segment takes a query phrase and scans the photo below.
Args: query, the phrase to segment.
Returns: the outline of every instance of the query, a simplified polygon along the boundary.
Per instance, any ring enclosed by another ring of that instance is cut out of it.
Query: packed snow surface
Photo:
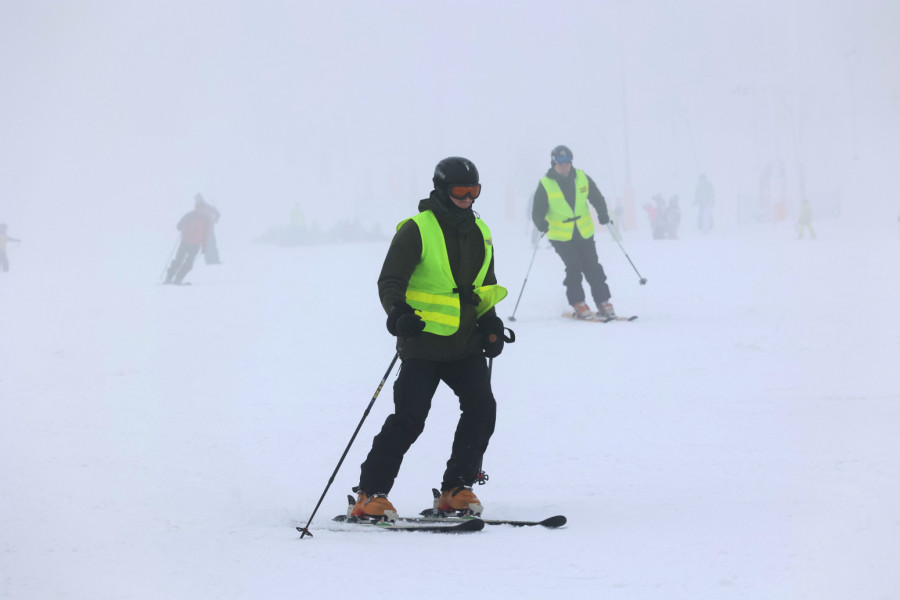
[[[301,540],[295,526],[305,524],[395,352],[374,285],[388,241],[284,248],[255,244],[220,231],[223,266],[195,265],[189,288],[158,285],[169,242],[139,240],[93,256],[39,253],[26,242],[10,252],[12,270],[0,276],[0,597],[15,599],[159,599],[402,598],[869,599],[900,598],[900,434],[897,232],[886,228],[858,237],[837,221],[817,223],[818,240],[797,241],[789,225],[762,225],[654,242],[646,232],[625,232],[624,247],[648,283],[644,287],[619,247],[600,229],[596,241],[619,315],[640,315],[633,323],[594,324],[563,320],[562,264],[544,240],[539,246],[513,323],[509,322],[534,249],[530,233],[485,214],[494,231],[498,277],[511,293],[498,310],[518,337],[492,364],[499,423],[484,463],[491,481],[476,490],[491,518],[534,519],[565,513],[569,524],[560,530],[493,528],[457,537],[350,530],[330,520],[342,511],[372,438],[391,409],[392,372],[311,526],[314,537]],[[446,461],[458,411],[454,395],[441,385],[424,433],[408,454],[390,498],[408,516],[428,507]]]

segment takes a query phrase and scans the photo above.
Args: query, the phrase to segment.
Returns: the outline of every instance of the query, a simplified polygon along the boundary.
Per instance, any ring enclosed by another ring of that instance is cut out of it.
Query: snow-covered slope
[[[823,223],[817,242],[797,242],[788,227],[751,229],[659,243],[633,232],[623,242],[648,284],[643,287],[618,247],[601,234],[597,243],[619,313],[641,315],[636,323],[588,324],[559,319],[565,307],[561,264],[549,246],[538,251],[513,327],[519,340],[493,362],[499,424],[484,464],[491,482],[477,490],[491,517],[534,518],[566,513],[570,525],[560,530],[493,528],[467,536],[390,535],[375,531],[336,531],[330,517],[341,512],[368,446],[391,407],[390,385],[385,386],[311,528],[316,537],[302,540],[293,527],[305,523],[394,353],[374,286],[387,243],[285,248],[255,245],[221,235],[223,266],[196,265],[190,288],[154,285],[168,247],[123,246],[113,259],[47,261],[18,248],[12,271],[0,279],[0,597],[20,599],[429,598],[829,599],[894,597],[900,588],[895,562],[900,550],[900,436],[900,397],[896,231],[877,231],[864,240],[850,239],[837,223]],[[408,455],[390,499],[405,514],[426,508],[443,469],[458,411],[451,392],[441,387],[424,434]],[[511,293],[498,312],[510,315],[532,254],[528,235],[494,223],[498,275]]]

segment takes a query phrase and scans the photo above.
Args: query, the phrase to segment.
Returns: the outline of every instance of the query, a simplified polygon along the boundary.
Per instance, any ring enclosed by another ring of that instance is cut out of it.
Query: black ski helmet
[[[561,163],[571,163],[573,159],[573,153],[566,145],[557,145],[551,152],[551,166]]]
[[[434,189],[443,193],[446,195],[449,185],[456,184],[474,185],[479,183],[479,174],[477,169],[471,161],[462,157],[449,157],[442,160],[436,165],[433,177]]]

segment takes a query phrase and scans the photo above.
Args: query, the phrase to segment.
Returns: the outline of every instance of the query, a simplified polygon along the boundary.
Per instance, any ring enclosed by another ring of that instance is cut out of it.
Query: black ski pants
[[[473,485],[481,468],[482,460],[495,426],[496,403],[492,393],[486,359],[480,355],[449,362],[441,362],[419,359],[406,359],[402,361],[400,371],[394,386],[394,413],[388,416],[379,434],[375,436],[371,450],[361,468],[360,489],[371,494],[390,492],[399,471],[404,455],[422,432],[438,385],[442,380],[451,388],[459,399],[461,414],[457,425],[450,456],[443,476],[441,489],[445,490],[461,485]]]
[[[597,306],[608,301],[611,297],[610,290],[606,282],[606,275],[603,268],[599,263],[593,236],[587,239],[582,238],[576,231],[573,236],[572,240],[564,242],[551,240],[551,244],[564,263],[565,269],[565,278],[563,282],[566,289],[567,302],[572,306],[585,301],[585,292],[581,280],[586,279],[591,289],[591,294]]]
[[[179,246],[175,256],[167,272],[166,283],[175,283],[180,284],[192,267],[195,259],[202,246],[190,244],[182,241]]]

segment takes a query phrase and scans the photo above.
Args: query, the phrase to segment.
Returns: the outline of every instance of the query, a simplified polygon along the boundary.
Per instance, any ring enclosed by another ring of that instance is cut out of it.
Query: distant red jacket
[[[179,222],[177,227],[182,233],[182,242],[206,248],[209,237],[211,225],[207,216],[199,210],[194,210],[184,215]]]

